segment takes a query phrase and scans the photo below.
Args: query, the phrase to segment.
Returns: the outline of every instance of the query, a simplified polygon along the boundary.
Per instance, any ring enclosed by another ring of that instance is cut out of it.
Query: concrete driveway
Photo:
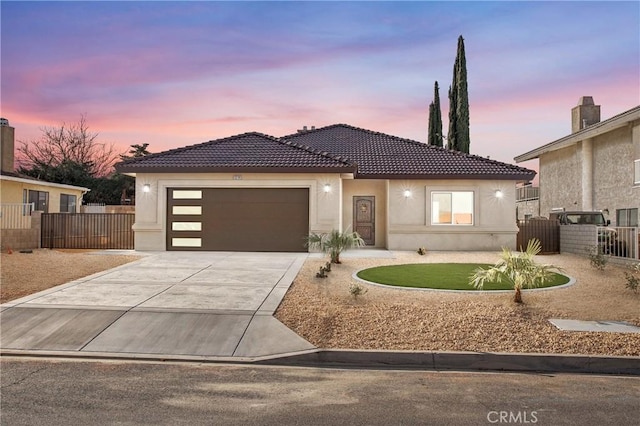
[[[167,252],[148,254],[143,259],[2,305],[0,315],[2,327],[0,346],[4,351],[69,352],[90,354],[165,355],[171,357],[187,356],[252,358],[314,349],[313,345],[295,334],[272,316],[308,255],[303,253]]]

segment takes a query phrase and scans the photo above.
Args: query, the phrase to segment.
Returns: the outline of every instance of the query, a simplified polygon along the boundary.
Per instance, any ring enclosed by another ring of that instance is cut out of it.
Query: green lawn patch
[[[357,277],[368,281],[392,286],[456,290],[475,290],[475,288],[469,285],[469,278],[477,268],[488,268],[493,265],[486,264],[458,263],[441,263],[437,264],[410,264],[383,266],[365,269],[357,273]],[[542,287],[552,287],[568,283],[570,279],[565,275],[554,273],[552,281]],[[508,284],[486,283],[483,290],[513,290]]]

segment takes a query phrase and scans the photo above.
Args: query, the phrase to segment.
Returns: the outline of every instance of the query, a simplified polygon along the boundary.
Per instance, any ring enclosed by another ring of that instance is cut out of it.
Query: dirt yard
[[[0,304],[77,279],[139,259],[139,256],[125,255],[101,254],[97,251],[87,250],[56,250],[40,249],[28,254],[15,251],[11,254],[3,252],[0,256]]]
[[[599,354],[629,356],[640,356],[640,333],[620,333],[562,332],[548,322],[548,318],[627,321],[640,326],[640,296],[625,288],[624,269],[610,264],[602,272],[592,268],[587,258],[570,255],[538,256],[538,262],[557,265],[568,275],[577,279],[576,284],[567,288],[523,293],[524,305],[513,304],[513,294],[467,294],[385,288],[364,284],[367,293],[354,300],[349,291],[353,273],[358,269],[385,264],[455,262],[495,263],[498,254],[484,253],[428,253],[424,256],[412,253],[396,253],[397,259],[363,259],[345,258],[342,265],[334,265],[327,279],[315,278],[315,273],[327,259],[308,259],[275,315],[278,319],[318,347],[362,349],[473,351],[502,352]]]

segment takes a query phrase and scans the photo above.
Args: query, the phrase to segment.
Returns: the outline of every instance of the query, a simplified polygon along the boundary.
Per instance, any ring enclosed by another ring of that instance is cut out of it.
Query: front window
[[[640,159],[634,161],[634,184],[640,185]]]
[[[474,193],[471,191],[438,191],[431,194],[431,223],[439,225],[441,224],[458,225],[473,225],[474,203]]]
[[[43,212],[48,214],[48,203],[49,193],[44,191],[28,190],[28,202],[34,204],[34,210]]]
[[[60,194],[60,213],[76,213],[76,195]]]
[[[638,213],[639,208],[632,208],[628,209],[616,209],[616,225],[620,227],[637,227],[639,222]]]

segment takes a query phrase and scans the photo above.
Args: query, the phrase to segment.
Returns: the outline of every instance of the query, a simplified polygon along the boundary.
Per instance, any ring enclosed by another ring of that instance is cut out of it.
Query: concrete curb
[[[625,357],[581,355],[511,353],[451,352],[378,351],[341,350],[319,350],[310,353],[282,356],[277,359],[260,361],[264,364],[284,364],[294,366],[315,366],[357,368],[386,368],[427,370],[531,372],[640,375],[640,357]]]
[[[230,357],[118,353],[51,351],[0,350],[0,357],[18,357],[90,360],[114,360],[144,362],[186,362],[232,364],[245,364],[304,367],[386,369],[428,370],[439,371],[556,373],[583,374],[603,374],[640,376],[640,357],[515,353],[444,352],[383,351],[338,350],[314,349],[296,352],[257,357]]]

